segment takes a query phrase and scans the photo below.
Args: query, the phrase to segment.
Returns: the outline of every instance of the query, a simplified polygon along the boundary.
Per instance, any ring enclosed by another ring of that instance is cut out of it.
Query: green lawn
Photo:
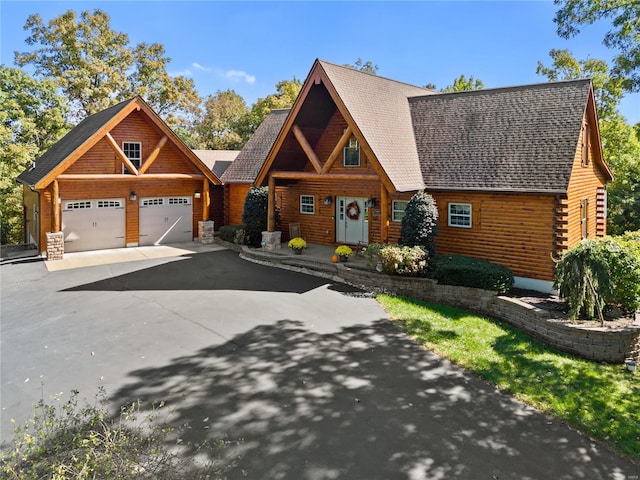
[[[379,295],[378,300],[401,329],[428,349],[487,380],[532,406],[551,414],[578,428],[591,437],[599,439],[635,460],[640,460],[640,373],[633,374],[625,370],[623,366],[595,363],[556,351],[505,323],[454,308],[405,298]]]

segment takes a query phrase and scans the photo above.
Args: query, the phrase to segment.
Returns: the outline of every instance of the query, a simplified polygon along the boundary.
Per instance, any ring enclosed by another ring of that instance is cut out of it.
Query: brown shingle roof
[[[408,97],[428,95],[434,93],[427,89],[399,82],[319,60],[321,66],[359,129],[397,191],[409,191],[423,188],[421,172],[409,107]]]
[[[234,150],[201,150],[197,149],[193,151],[208,168],[213,171],[219,179],[229,167],[238,155],[240,151]]]
[[[253,183],[259,171],[266,159],[289,113],[290,109],[275,109],[267,116],[233,162],[221,177],[222,183]]]
[[[590,80],[571,81],[435,95],[409,99],[414,132],[426,189],[485,190],[536,192],[566,192],[585,110],[589,96]]]
[[[28,169],[20,174],[17,178],[19,182],[23,183],[32,188],[41,180],[43,179],[77,149],[83,145],[86,141],[90,140],[95,133],[132,102],[136,101],[136,98],[130,100],[124,101],[92,115],[84,119],[64,136],[40,157],[35,162],[35,167]]]

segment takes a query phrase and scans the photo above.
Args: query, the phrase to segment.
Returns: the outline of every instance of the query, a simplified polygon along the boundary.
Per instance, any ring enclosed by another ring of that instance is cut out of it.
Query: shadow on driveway
[[[197,442],[210,438],[244,439],[241,444],[226,451],[227,459],[240,458],[228,478],[314,480],[337,479],[410,479],[612,479],[637,478],[638,467],[591,443],[588,439],[493,389],[490,385],[461,371],[408,339],[386,320],[343,328],[330,334],[309,330],[300,321],[280,320],[276,325],[260,325],[220,345],[204,348],[188,356],[173,359],[168,365],[129,372],[132,381],[111,396],[116,403],[125,403],[139,399],[146,405],[165,399],[172,410],[171,422],[176,427],[189,423],[188,439]]]
[[[162,290],[169,291],[192,290],[228,290],[296,293],[301,294],[327,284],[326,279],[248,262],[239,258],[236,252],[226,250],[179,257],[171,262],[137,271],[62,290],[66,292],[93,291],[147,291]],[[360,292],[360,290],[338,282],[329,282],[332,290],[348,293]]]

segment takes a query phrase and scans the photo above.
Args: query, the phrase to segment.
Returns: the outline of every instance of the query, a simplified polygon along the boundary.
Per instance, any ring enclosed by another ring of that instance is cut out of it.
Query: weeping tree
[[[605,308],[612,307],[631,312],[640,307],[640,249],[637,245],[640,235],[631,233],[623,236],[584,240],[564,255],[557,265],[553,288],[559,288],[560,296],[566,299],[569,309],[568,318],[575,319],[581,316],[590,319],[598,318],[604,320],[603,312]]]
[[[435,236],[438,231],[438,212],[436,203],[433,197],[423,191],[419,191],[409,200],[402,219],[402,223],[399,241],[400,244],[411,247],[418,246],[422,247],[432,257],[435,252]]]

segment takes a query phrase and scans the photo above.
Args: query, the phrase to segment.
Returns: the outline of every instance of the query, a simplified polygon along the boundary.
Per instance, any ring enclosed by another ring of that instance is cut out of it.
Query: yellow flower
[[[349,257],[353,255],[353,251],[349,246],[345,245],[341,245],[336,248],[335,253],[336,255],[345,257]]]
[[[295,237],[288,242],[288,247],[294,250],[300,250],[306,248],[307,245],[305,240],[304,239],[299,237]]]

